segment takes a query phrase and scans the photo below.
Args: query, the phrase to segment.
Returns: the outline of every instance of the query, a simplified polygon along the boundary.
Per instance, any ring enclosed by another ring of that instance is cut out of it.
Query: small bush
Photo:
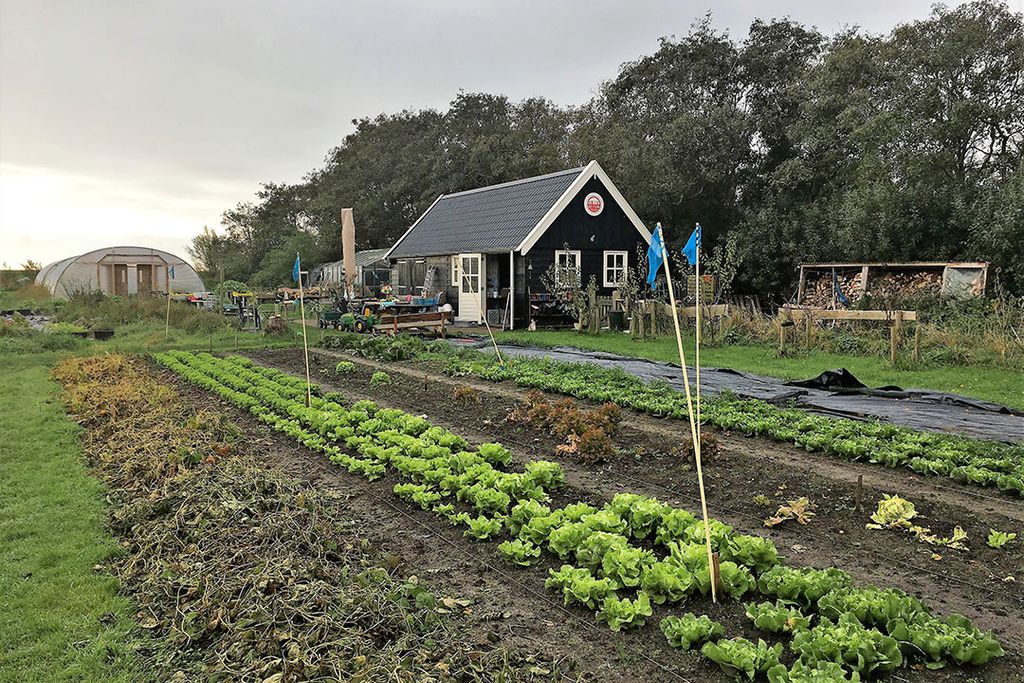
[[[372,374],[369,385],[374,388],[389,385],[392,383],[390,376],[386,373],[382,371],[377,371]]]

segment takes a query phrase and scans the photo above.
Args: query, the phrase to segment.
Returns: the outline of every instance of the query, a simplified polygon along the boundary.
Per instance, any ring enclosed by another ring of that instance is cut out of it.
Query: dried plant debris
[[[891,496],[885,495],[878,505],[876,510],[871,516],[872,522],[865,526],[870,529],[903,529],[913,534],[919,541],[932,545],[960,550],[968,550],[966,543],[968,539],[967,532],[958,524],[952,531],[950,537],[944,538],[932,533],[930,529],[916,524],[911,521],[917,517],[917,510],[913,503],[896,495]]]
[[[548,680],[564,673],[542,657],[476,644],[460,635],[458,617],[471,603],[458,597],[436,595],[413,576],[404,576],[397,558],[374,549],[344,512],[344,502],[337,493],[320,491],[268,469],[257,460],[238,453],[240,432],[216,412],[192,412],[171,388],[155,380],[141,361],[114,354],[102,357],[61,361],[52,375],[64,385],[63,398],[70,414],[87,428],[84,445],[97,474],[108,484],[112,531],[120,538],[124,551],[102,569],[111,571],[138,606],[138,624],[152,636],[139,648],[154,680],[250,680],[254,681],[341,680]]]
[[[788,520],[794,520],[802,525],[807,525],[816,514],[812,511],[815,505],[806,497],[802,497],[797,499],[788,501],[786,504],[780,505],[775,515],[764,520],[764,526],[769,527],[777,526]]]

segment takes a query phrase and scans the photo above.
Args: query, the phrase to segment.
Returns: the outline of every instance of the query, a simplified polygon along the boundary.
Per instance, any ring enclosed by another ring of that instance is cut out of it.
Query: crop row
[[[346,408],[336,395],[313,396],[310,407],[305,405],[305,385],[293,377],[236,357],[221,359],[205,354],[171,352],[155,356],[159,363],[228,400],[355,473],[374,479],[392,470],[400,479],[393,492],[409,503],[443,516],[478,540],[503,538],[498,550],[509,563],[531,565],[546,551],[561,559],[561,569],[551,571],[545,586],[561,592],[566,602],[596,610],[597,618],[615,630],[642,626],[656,605],[675,604],[709,592],[711,579],[704,544],[704,524],[687,511],[644,496],[622,492],[601,508],[581,502],[551,509],[549,492],[565,482],[558,464],[532,460],[519,472],[510,471],[511,454],[499,444],[482,444],[474,450],[465,439],[416,416],[361,400]],[[789,668],[779,662],[783,645],[770,646],[741,639],[721,640],[722,629],[695,618],[666,617],[660,625],[669,642],[679,648],[704,642],[702,652],[730,673],[752,677],[759,671],[775,681],[840,680],[885,673],[914,658],[934,667],[948,662],[980,664],[1002,653],[997,641],[958,616],[939,620],[918,600],[899,591],[854,587],[848,574],[836,569],[795,569],[781,564],[775,546],[766,538],[741,534],[717,519],[709,524],[714,549],[719,555],[723,593],[734,599],[759,595],[774,599],[775,603],[749,603],[747,611],[757,629],[793,635],[789,647],[798,660]]]
[[[797,409],[781,408],[760,400],[720,396],[702,403],[702,422],[726,430],[792,443],[813,452],[820,451],[850,460],[877,463],[890,467],[906,467],[923,474],[946,476],[964,483],[992,487],[1024,497],[1024,447],[919,431],[891,424],[812,415]],[[492,357],[477,353],[446,356],[446,372],[455,375],[471,374],[492,381],[514,381],[517,385],[599,402],[610,402],[655,415],[687,420],[688,413],[685,396],[664,382],[645,382],[619,369],[610,369],[588,363],[570,363],[528,358],[508,359],[501,365]]]

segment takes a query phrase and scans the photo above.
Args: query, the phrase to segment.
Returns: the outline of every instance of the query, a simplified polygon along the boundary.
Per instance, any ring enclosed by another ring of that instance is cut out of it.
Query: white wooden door
[[[458,312],[456,317],[457,321],[478,323],[482,322],[482,307],[481,303],[482,289],[482,272],[483,258],[481,254],[459,254],[459,260],[460,276]]]

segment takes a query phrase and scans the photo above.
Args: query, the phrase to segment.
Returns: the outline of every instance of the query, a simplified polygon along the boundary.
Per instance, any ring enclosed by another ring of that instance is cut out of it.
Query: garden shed
[[[354,284],[357,290],[364,296],[376,296],[380,294],[380,288],[382,284],[389,282],[390,274],[389,264],[385,257],[388,248],[357,251],[355,257],[357,272]],[[321,265],[318,269],[314,269],[310,282],[325,288],[341,288],[344,282],[344,260],[339,260]]]
[[[148,247],[130,246],[118,246],[99,249],[51,263],[43,267],[36,277],[36,284],[46,286],[57,299],[67,299],[77,293],[100,291],[109,295],[145,295],[151,292],[205,292],[205,286],[200,276],[184,259],[165,251]]]
[[[610,295],[637,259],[638,247],[645,249],[652,235],[596,160],[583,167],[440,196],[386,253],[392,264],[391,282],[396,295],[442,297],[455,308],[457,322],[480,323],[485,314],[491,324],[504,324],[510,328],[525,325],[533,309],[549,295],[542,283],[542,276],[553,264],[576,268],[583,284],[595,277],[600,295]]]

